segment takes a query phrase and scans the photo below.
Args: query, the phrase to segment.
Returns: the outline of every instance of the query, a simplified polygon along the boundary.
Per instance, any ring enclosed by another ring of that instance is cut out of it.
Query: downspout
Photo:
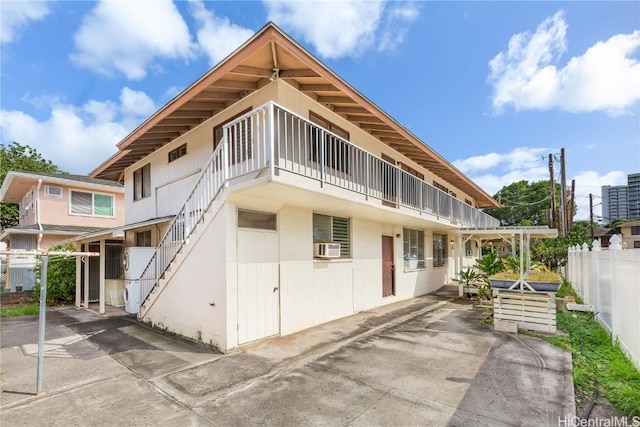
[[[38,179],[38,183],[36,195],[36,220],[38,227],[40,231],[38,238],[37,245],[37,250],[40,250],[41,246],[41,242],[43,238],[43,232],[42,234],[43,228],[40,219],[40,191],[42,184],[42,179]]]

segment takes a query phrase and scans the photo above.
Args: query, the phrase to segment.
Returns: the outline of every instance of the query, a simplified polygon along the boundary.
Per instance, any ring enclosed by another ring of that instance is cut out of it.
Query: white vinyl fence
[[[610,331],[614,340],[619,340],[621,347],[626,353],[634,364],[640,369],[640,249],[622,249],[620,238],[616,234],[610,238],[610,245],[608,249],[601,248],[598,241],[594,240],[591,251],[586,243],[582,245],[569,248],[567,271],[567,279],[586,303],[592,307],[597,319],[606,328]]]

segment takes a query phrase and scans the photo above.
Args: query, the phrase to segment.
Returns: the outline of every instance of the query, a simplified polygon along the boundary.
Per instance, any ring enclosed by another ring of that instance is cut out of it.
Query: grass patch
[[[0,308],[0,317],[13,317],[17,316],[28,315],[39,314],[39,303],[35,303],[31,304],[28,304],[20,306],[13,307],[7,308]]]
[[[556,293],[556,297],[559,298],[563,298],[566,296],[573,296],[578,304],[582,304],[583,302],[582,298],[579,297],[574,289],[571,285],[571,284],[567,282],[563,282]]]
[[[554,345],[571,351],[573,358],[573,376],[576,393],[581,400],[591,399],[594,392],[596,378],[599,385],[599,394],[607,399],[620,411],[630,417],[640,416],[640,373],[622,351],[617,343],[613,343],[610,335],[593,317],[590,313],[561,312],[557,313],[557,328],[568,333],[569,337],[536,335]]]

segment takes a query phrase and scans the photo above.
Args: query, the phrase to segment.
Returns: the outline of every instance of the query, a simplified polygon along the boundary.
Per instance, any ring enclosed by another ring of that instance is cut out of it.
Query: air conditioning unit
[[[318,258],[340,258],[340,243],[314,243],[314,256]]]

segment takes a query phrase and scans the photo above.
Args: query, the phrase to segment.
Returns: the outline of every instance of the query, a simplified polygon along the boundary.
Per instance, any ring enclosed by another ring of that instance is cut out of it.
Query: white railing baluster
[[[191,193],[158,245],[152,258],[140,278],[142,302],[146,300],[177,254],[192,234],[219,193],[235,178],[267,168],[271,177],[276,175],[276,168],[319,180],[323,186],[327,183],[391,203],[397,208],[404,207],[432,214],[438,219],[446,218],[468,226],[498,226],[499,222],[485,213],[470,207],[422,180],[354,145],[336,135],[273,103],[270,102],[224,125],[222,140],[203,169]]]

